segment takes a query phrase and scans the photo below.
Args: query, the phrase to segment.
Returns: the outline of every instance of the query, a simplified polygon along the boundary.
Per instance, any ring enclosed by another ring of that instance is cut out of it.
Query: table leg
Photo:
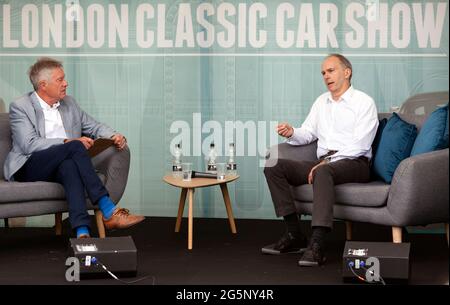
[[[178,214],[176,222],[175,231],[175,232],[179,232],[180,231],[180,227],[184,210],[185,202],[187,193],[187,189],[186,188],[182,188],[181,194],[180,196]]]
[[[232,234],[233,233],[237,233],[233,214],[232,210],[231,203],[226,183],[222,183],[224,184],[220,184],[221,189],[225,205],[229,221]]]
[[[195,189],[193,188],[189,188],[188,191],[189,204],[188,217],[188,249],[191,250],[192,250],[193,238],[193,207],[194,193]]]

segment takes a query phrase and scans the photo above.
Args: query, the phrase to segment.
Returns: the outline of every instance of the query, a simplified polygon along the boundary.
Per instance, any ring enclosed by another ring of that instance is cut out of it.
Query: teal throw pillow
[[[417,135],[417,129],[415,125],[404,122],[395,112],[387,122],[383,130],[380,141],[373,162],[373,173],[387,183],[391,183],[393,175],[400,162],[409,157]]]
[[[377,150],[381,140],[381,136],[384,129],[387,123],[387,119],[385,118],[381,119],[383,120],[379,120],[379,123],[375,137],[372,144],[372,156],[375,156]]]
[[[430,114],[430,115],[425,122],[416,139],[413,147],[411,152],[411,156],[446,148],[450,147],[449,146],[448,119],[448,104],[447,106],[439,108]]]
[[[379,119],[379,123],[375,137],[372,143],[372,151],[371,170],[371,179],[374,180],[379,180],[379,177],[374,173],[374,169],[372,165],[381,140],[381,136],[384,129],[387,123],[387,120],[388,119],[384,118],[380,120]]]

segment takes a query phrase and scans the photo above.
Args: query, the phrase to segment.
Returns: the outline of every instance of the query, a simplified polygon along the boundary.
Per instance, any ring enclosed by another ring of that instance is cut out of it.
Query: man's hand
[[[127,142],[126,138],[122,135],[119,132],[111,137],[112,140],[114,140],[114,144],[118,150],[122,150],[125,146]]]
[[[80,141],[84,145],[87,150],[94,145],[94,140],[88,137],[82,136],[84,137],[69,139],[67,139],[63,142],[66,143],[73,141]]]
[[[329,163],[325,160],[322,161],[311,169],[310,173],[308,175],[308,184],[312,184],[313,182],[313,178],[314,172],[319,166]]]
[[[294,130],[292,126],[287,123],[282,123],[277,126],[277,133],[281,136],[288,138],[292,136],[294,132]]]

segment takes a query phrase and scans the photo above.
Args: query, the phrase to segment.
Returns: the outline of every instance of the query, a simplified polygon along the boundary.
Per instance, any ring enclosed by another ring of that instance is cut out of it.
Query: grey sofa
[[[352,221],[392,226],[393,242],[398,243],[402,242],[402,227],[440,223],[445,223],[448,243],[449,203],[449,148],[410,157],[401,162],[396,170],[391,185],[387,184],[381,181],[372,181],[368,183],[352,183],[335,186],[336,196],[336,203],[334,207],[334,218],[346,221],[347,240],[351,240],[351,225]],[[420,129],[428,116],[438,105],[444,105],[448,103],[448,91],[415,95],[408,99],[401,107],[398,113],[406,121],[414,124]],[[267,162],[275,162],[277,158],[281,159],[304,160],[317,160],[316,154],[317,142],[301,146],[294,146],[284,143],[271,147]],[[312,214],[313,194],[312,185],[307,184],[291,188],[298,213],[308,215]],[[391,114],[379,113],[380,118],[387,117]]]
[[[63,187],[59,183],[41,182],[33,182],[29,183],[17,182],[8,182],[4,180],[3,171],[3,165],[6,157],[11,148],[11,133],[8,113],[0,113],[0,219],[7,219],[13,217],[33,216],[49,214],[55,214],[55,227],[57,236],[62,234],[62,213],[68,211],[68,206],[65,200],[65,195]],[[117,204],[120,200],[124,192],[128,178],[130,162],[130,152],[128,147],[119,152],[113,147],[111,147],[92,159],[93,163],[111,198]],[[98,231],[101,238],[105,237],[105,230],[103,224],[101,212],[87,200],[88,209],[95,210],[96,220]]]

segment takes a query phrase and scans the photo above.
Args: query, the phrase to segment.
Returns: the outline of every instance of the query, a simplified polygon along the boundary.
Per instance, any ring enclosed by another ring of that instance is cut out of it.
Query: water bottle
[[[229,174],[232,175],[236,175],[237,171],[237,168],[235,160],[235,148],[234,143],[230,143],[229,146],[229,158],[227,164],[227,169]]]
[[[217,170],[216,164],[217,152],[216,152],[214,143],[211,143],[210,146],[209,155],[208,153],[207,171],[210,172],[216,172]]]
[[[182,174],[182,165],[181,167],[182,160],[181,162],[182,156],[181,143],[175,145],[173,160],[172,165],[172,171],[173,177],[177,178],[181,178]]]

